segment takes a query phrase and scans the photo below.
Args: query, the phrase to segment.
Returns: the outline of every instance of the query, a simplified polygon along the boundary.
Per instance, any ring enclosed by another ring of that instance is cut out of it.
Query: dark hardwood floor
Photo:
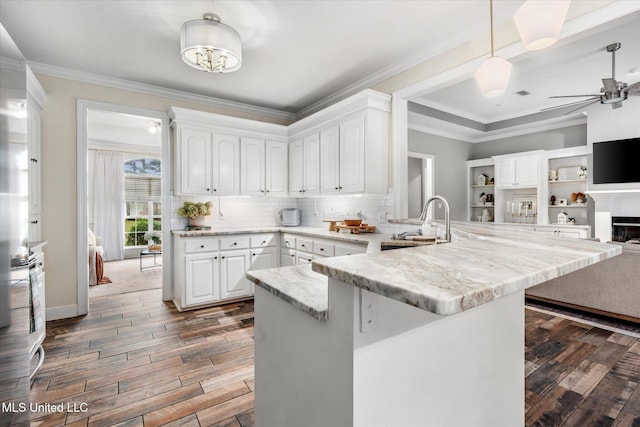
[[[46,361],[32,388],[31,402],[76,406],[77,412],[39,412],[28,419],[26,414],[14,418],[13,423],[28,425],[121,426],[252,426],[254,397],[253,344],[253,305],[250,301],[189,312],[179,313],[172,304],[160,302],[160,289],[91,299],[89,316],[77,319],[48,322],[48,335],[45,343]],[[640,426],[640,340],[632,336],[612,332],[535,310],[526,309],[526,426],[563,426]]]

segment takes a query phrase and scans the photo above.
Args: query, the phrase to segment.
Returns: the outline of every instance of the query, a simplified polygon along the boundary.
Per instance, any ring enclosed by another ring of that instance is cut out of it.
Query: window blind
[[[138,176],[129,176],[125,176],[125,197],[127,201],[161,201],[161,184],[160,177]]]

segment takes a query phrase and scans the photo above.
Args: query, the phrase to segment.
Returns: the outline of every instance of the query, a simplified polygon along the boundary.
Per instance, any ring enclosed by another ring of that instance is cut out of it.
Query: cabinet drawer
[[[197,239],[193,238],[189,238],[185,243],[185,252],[188,253],[209,252],[218,250],[218,238],[203,238]]]
[[[289,234],[284,234],[282,238],[282,248],[285,249],[283,248],[295,249],[296,247],[296,238],[293,236]]]
[[[240,249],[249,248],[250,240],[249,236],[241,235],[243,236],[234,236],[224,237],[220,238],[220,250],[236,249]]]
[[[296,249],[303,251],[309,252],[313,252],[313,242],[314,241],[306,239],[298,238],[296,240]]]
[[[366,246],[358,245],[349,246],[341,245],[335,245],[335,256],[342,256],[358,254],[366,252]]]
[[[268,234],[260,234],[251,236],[250,241],[251,248],[257,248],[264,247],[273,246],[277,245],[277,237],[273,232]]]
[[[320,242],[314,242],[314,246],[313,246],[315,254],[327,257],[331,257],[335,255],[334,254],[335,248],[333,244],[331,244]]]

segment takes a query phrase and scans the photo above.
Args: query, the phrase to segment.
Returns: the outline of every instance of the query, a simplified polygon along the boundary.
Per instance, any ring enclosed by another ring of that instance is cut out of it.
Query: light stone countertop
[[[452,224],[452,242],[433,246],[425,246],[313,261],[312,270],[341,281],[440,315],[452,315],[518,291],[523,290],[619,254],[622,250],[618,245],[606,244],[587,240],[548,236],[531,232],[503,228],[493,225],[476,225],[465,223]]]
[[[257,285],[308,314],[319,320],[328,320],[328,280],[326,276],[311,270],[311,264],[289,267],[285,267],[251,271],[247,273],[247,277]]]
[[[214,228],[210,230],[196,230],[192,231],[178,230],[172,230],[173,236],[186,237],[195,237],[238,234],[280,232],[284,233],[324,238],[358,244],[366,245],[373,242],[379,249],[379,243],[391,240],[391,235],[379,233],[368,233],[352,234],[346,231],[337,232],[326,229],[314,227],[302,227],[267,226],[263,227],[222,228]]]

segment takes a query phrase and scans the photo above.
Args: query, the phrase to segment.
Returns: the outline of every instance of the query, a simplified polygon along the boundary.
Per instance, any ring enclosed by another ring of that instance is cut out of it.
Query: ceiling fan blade
[[[575,105],[581,105],[589,102],[595,100],[600,100],[599,95],[598,97],[594,97],[589,99],[573,102],[545,108],[544,108],[539,111],[545,111],[557,109]]]
[[[618,88],[616,80],[612,78],[603,78],[602,81],[606,92],[616,92]]]
[[[564,113],[563,116],[569,115],[570,114],[576,111],[588,106],[592,104],[600,101],[599,98],[597,99],[592,101],[577,108],[573,109],[568,112]]]
[[[616,109],[622,107],[623,105],[621,101],[617,102],[614,103],[610,105],[612,105],[612,109]]]
[[[640,81],[639,81],[627,87],[626,90],[628,96],[640,96]]]
[[[551,96],[548,98],[561,98],[580,97],[599,97],[602,95],[598,94],[591,94],[587,95],[573,95],[555,96]]]

